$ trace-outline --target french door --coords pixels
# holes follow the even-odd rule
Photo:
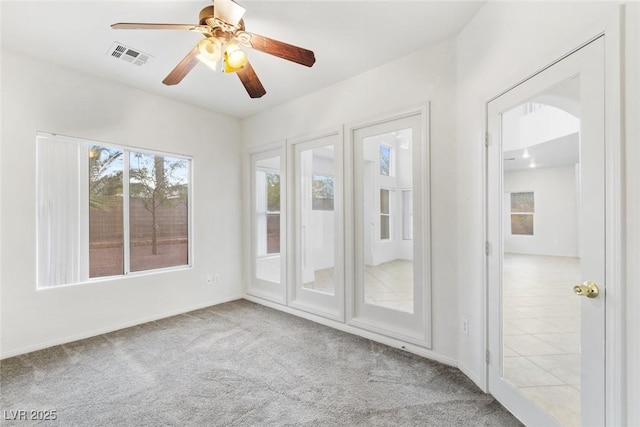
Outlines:
[[[291,187],[293,191],[292,204],[294,217],[291,224],[292,248],[291,254],[293,279],[289,291],[289,305],[293,307],[335,320],[344,321],[344,263],[343,176],[343,148],[341,131],[292,141],[289,145],[293,168]]]
[[[279,148],[251,154],[251,240],[252,274],[247,294],[414,344],[430,348],[430,269],[428,109],[426,105],[387,118],[349,127],[348,143],[344,144],[342,129],[285,141]]]
[[[352,129],[353,161],[354,263],[353,313],[349,324],[424,346],[429,346],[428,309],[429,305],[428,242],[428,167],[429,163],[425,129],[425,114],[418,112],[406,116],[363,126]]]
[[[605,221],[604,58],[604,39],[600,37],[494,100],[488,103],[487,191],[488,281],[488,329],[489,360],[488,379],[489,391],[526,425],[605,426]]]
[[[280,148],[252,154],[250,158],[251,166],[251,226],[252,230],[251,253],[251,279],[246,293],[282,304],[286,304],[286,195],[285,187],[286,181],[286,171],[284,163],[284,148]]]

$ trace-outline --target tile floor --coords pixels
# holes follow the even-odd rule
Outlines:
[[[413,309],[413,262],[406,260],[394,260],[375,266],[365,266],[365,302],[371,304],[412,313]],[[315,271],[314,281],[304,284],[304,288],[326,293],[334,294],[333,268],[328,268]]]
[[[413,262],[408,260],[402,260],[398,259],[374,266],[365,266],[365,302],[371,304],[406,312],[413,313],[414,302],[413,301]]]
[[[503,319],[503,376],[523,393],[556,418],[565,426],[580,426],[580,299],[573,294],[573,286],[580,281],[580,258],[510,254],[504,254]]]
[[[304,288],[333,295],[335,291],[334,272],[334,267],[316,270],[314,276],[314,281],[312,282],[305,283],[301,286]]]

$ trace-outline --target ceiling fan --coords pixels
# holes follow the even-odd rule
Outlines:
[[[187,30],[201,33],[205,38],[198,43],[178,64],[166,77],[162,82],[166,85],[177,85],[193,69],[198,62],[202,62],[215,70],[220,62],[224,73],[236,73],[251,98],[261,98],[266,92],[256,73],[248,60],[246,52],[242,48],[247,47],[309,67],[315,63],[315,56],[313,51],[245,31],[243,16],[247,9],[231,0],[214,0],[214,4],[203,8],[199,15],[199,24],[123,23],[115,23],[110,26],[115,29]]]

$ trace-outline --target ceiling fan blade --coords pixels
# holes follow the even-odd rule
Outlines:
[[[259,51],[279,57],[305,66],[310,67],[315,63],[315,55],[313,51],[255,34],[243,31],[239,31],[236,35],[237,39],[241,44]]]
[[[248,93],[251,98],[259,98],[266,94],[266,91],[263,86],[253,68],[248,61],[241,70],[237,72],[237,74]]]
[[[181,81],[195,66],[199,61],[197,57],[199,53],[197,46],[189,52],[165,78],[162,82],[166,85],[175,85],[181,82]]]
[[[235,27],[239,23],[243,16],[246,10],[244,7],[236,3],[232,0],[214,0],[214,18]]]
[[[199,32],[204,33],[209,31],[209,27],[204,25],[184,24],[173,24],[151,23],[116,23],[110,26],[114,29],[123,29],[166,30],[187,30]]]

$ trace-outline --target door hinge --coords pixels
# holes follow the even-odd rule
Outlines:
[[[490,362],[490,351],[487,349],[485,352],[485,358],[486,364],[489,364]]]
[[[488,256],[489,256],[489,242],[487,241],[485,241],[485,255]]]
[[[489,133],[487,132],[485,132],[485,136],[484,141],[485,147],[489,147]]]

